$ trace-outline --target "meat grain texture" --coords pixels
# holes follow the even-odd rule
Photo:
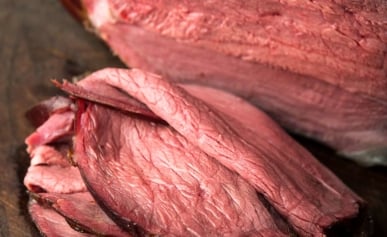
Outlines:
[[[224,91],[200,85],[176,84],[162,77],[135,69],[104,69],[90,75],[76,84],[65,82],[56,84],[75,98],[78,106],[71,103],[67,106],[70,110],[51,110],[47,119],[37,130],[56,135],[57,140],[49,140],[45,143],[35,139],[26,139],[32,159],[25,183],[35,200],[30,203],[30,213],[41,231],[48,234],[46,212],[59,224],[66,220],[85,235],[140,236],[149,235],[186,236],[322,236],[336,224],[356,218],[364,202],[309,153],[288,136],[280,127],[265,114],[241,98]],[[49,180],[42,181],[36,177],[57,168],[75,169],[78,175],[72,175],[70,180],[55,175]],[[69,118],[52,130],[50,119],[70,112]],[[68,136],[69,131],[62,128],[70,126],[73,139],[58,139],[63,135]],[[66,146],[71,148],[71,160],[66,154]],[[42,170],[38,174],[34,171],[37,166]],[[49,110],[55,106],[42,106]],[[84,185],[71,187],[79,182]],[[51,190],[50,181],[55,188]],[[99,218],[90,218],[91,214]]]
[[[387,42],[387,2],[382,0],[358,1],[299,1],[257,0],[240,1],[234,0],[221,1],[133,0],[83,0],[83,6],[90,21],[96,32],[127,65],[160,74],[179,82],[191,82],[207,85],[229,91],[250,101],[265,111],[283,126],[292,131],[317,140],[330,146],[342,154],[364,165],[387,164],[387,62],[386,58]]]

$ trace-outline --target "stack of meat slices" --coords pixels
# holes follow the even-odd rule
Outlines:
[[[33,220],[36,224],[41,232],[46,236],[83,236],[88,235],[80,232],[85,232],[98,235],[121,236],[131,236],[118,227],[100,208],[88,191],[82,179],[78,168],[72,165],[70,152],[72,149],[73,126],[75,111],[75,107],[73,103],[70,99],[58,96],[45,101],[31,109],[26,115],[34,125],[39,126],[26,140],[28,146],[27,150],[31,158],[30,166],[24,180],[25,185],[30,192],[32,198],[29,205],[29,211]]]
[[[32,160],[24,181],[32,197],[29,206],[30,213],[39,230],[46,236],[164,236],[324,236],[329,229],[342,222],[357,218],[364,202],[308,152],[293,140],[266,115],[242,99],[223,91],[203,86],[172,83],[164,78],[138,70],[115,69],[109,68],[94,73],[75,84],[65,82],[56,85],[70,94],[72,99],[55,97],[41,103],[29,111],[28,117],[38,128],[25,140]]]

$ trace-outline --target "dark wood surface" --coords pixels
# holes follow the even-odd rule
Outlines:
[[[108,48],[92,34],[87,32],[65,12],[57,0],[32,0],[28,1],[0,0],[0,125],[0,237],[39,236],[31,222],[26,211],[27,195],[22,184],[22,180],[27,168],[29,160],[25,152],[24,139],[32,130],[24,117],[24,112],[32,105],[59,92],[51,84],[49,79],[55,78],[59,79],[68,78],[108,66],[123,66],[118,59],[112,56]],[[385,168],[369,169],[362,168],[337,156],[334,152],[316,143],[300,138],[296,138],[309,149],[325,164],[331,169],[348,185],[368,202],[371,215],[375,224],[375,236],[387,236],[387,173]]]

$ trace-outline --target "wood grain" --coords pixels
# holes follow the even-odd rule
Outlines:
[[[87,32],[65,12],[58,1],[42,0],[18,1],[8,0],[0,0],[0,109],[0,155],[0,236],[5,237],[39,236],[28,216],[26,207],[27,197],[22,181],[28,165],[29,159],[25,152],[24,138],[33,130],[24,118],[24,112],[30,107],[41,100],[58,93],[57,89],[51,84],[50,79],[57,79],[68,78],[108,66],[123,66],[104,44],[92,34]],[[387,194],[387,176],[386,169],[364,169],[338,157],[330,150],[320,145],[305,139],[297,138],[352,188],[370,203],[370,211],[374,218],[376,236],[387,236],[387,206],[385,202]]]
[[[43,0],[20,1],[6,0],[0,0],[0,76],[0,104],[1,108],[0,119],[1,126],[0,131],[0,186],[0,237],[39,236],[28,217],[26,209],[27,195],[21,182],[28,164],[28,157],[25,153],[24,139],[32,130],[24,117],[24,112],[32,105],[50,96],[58,93],[57,89],[52,85],[49,79],[55,78],[59,79],[72,77],[88,71],[92,71],[107,66],[122,66],[118,60],[113,56],[103,43],[87,32],[66,13],[57,1]]]

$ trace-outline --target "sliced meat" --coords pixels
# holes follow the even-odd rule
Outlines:
[[[39,205],[35,200],[31,200],[29,204],[28,209],[31,217],[36,225],[43,236],[50,237],[70,237],[68,236],[77,237],[82,237],[93,236],[88,234],[79,232],[70,227],[66,221],[64,217],[63,217],[55,211],[50,208]]]
[[[41,146],[36,147],[30,155],[31,157],[31,161],[30,166],[45,165],[55,165],[63,167],[68,167],[70,164],[70,158],[67,158],[66,155],[62,154],[62,153],[52,146],[45,145],[41,145]]]
[[[241,236],[245,235],[260,236],[280,236],[285,234],[280,233],[268,212],[258,199],[255,190],[238,175],[226,169],[195,146],[191,145],[187,140],[168,126],[157,124],[131,117],[119,112],[91,103],[82,114],[80,120],[80,129],[76,135],[75,151],[77,164],[90,191],[120,223],[129,224],[133,222],[153,234],[179,236]]]
[[[30,153],[38,146],[46,144],[63,139],[69,139],[73,132],[72,128],[73,128],[74,115],[75,115],[73,111],[67,111],[60,113],[56,113],[50,116],[42,125],[37,128],[35,132],[34,132],[25,139],[25,142],[28,146],[27,151]]]
[[[24,184],[30,192],[43,192],[66,193],[82,192],[87,190],[85,185],[80,175],[78,168],[74,167],[63,167],[55,165],[53,166],[41,165],[36,166],[30,166],[27,171],[26,175],[24,179]]]
[[[53,113],[58,112],[62,112],[68,110],[74,110],[73,104],[71,100],[69,98],[61,96],[55,96],[41,102],[30,109],[26,112],[26,118],[31,122],[33,126],[37,127],[43,124]]]
[[[288,1],[268,0],[262,1],[252,0],[240,2],[235,0],[221,1],[183,1],[169,0],[157,1],[145,0],[141,1],[123,0],[83,0],[84,4],[91,22],[98,33],[127,65],[163,75],[177,81],[188,81],[212,86],[227,90],[247,99],[270,114],[275,120],[288,129],[325,143],[344,155],[364,164],[387,164],[387,81],[386,52],[387,48],[386,27],[386,5],[380,1],[368,1],[356,4],[352,1]]]
[[[257,128],[249,128],[233,115],[212,108],[183,90],[160,77],[137,70],[107,69],[92,74],[84,80],[96,83],[102,82],[124,91],[146,105],[178,132],[175,136],[183,136],[192,145],[237,173],[251,184],[303,235],[316,235],[341,220],[355,217],[358,213],[362,201],[319,163],[307,152],[293,141],[265,115],[259,112],[251,113],[251,105],[244,111],[239,110],[238,113],[248,117],[256,124]],[[156,164],[151,158],[166,155],[158,150],[169,143],[170,135],[163,139],[166,144],[153,141],[145,142],[153,136],[157,140],[161,134],[147,135],[146,130],[162,132],[165,127],[140,120],[129,119],[121,113],[113,113],[94,105],[90,105],[77,123],[81,123],[76,145],[77,161],[84,177],[93,193],[115,211],[127,215],[127,211],[114,207],[117,203],[106,186],[101,187],[100,182],[101,177],[107,178],[109,185],[118,181],[117,187],[124,184],[118,183],[130,180],[130,175],[142,177],[134,179],[136,190],[146,187],[143,194],[135,196],[145,202],[144,195],[153,195],[152,188],[149,188],[150,178],[142,176],[148,167],[153,171]],[[146,216],[135,221],[146,229],[153,229],[157,234],[159,230],[153,226],[151,220]],[[156,207],[150,204],[136,206],[143,214],[144,206],[153,212]],[[111,175],[121,171],[122,167],[128,167],[118,180]],[[122,157],[129,157],[141,166],[140,170],[127,159]],[[223,92],[215,93],[215,89],[211,96],[222,98]],[[162,160],[167,160],[174,156],[180,157],[172,154]],[[178,183],[174,180],[166,183]],[[129,216],[130,221],[135,217]],[[157,175],[154,171],[150,175]],[[144,146],[143,150],[137,147]],[[118,197],[124,195],[117,193]],[[280,139],[284,140],[277,144]]]
[[[32,146],[31,137],[38,136],[45,138],[51,142],[57,142],[57,140],[63,137],[61,134],[71,135],[73,132],[71,128],[73,127],[74,112],[66,112],[64,113],[54,114],[25,140],[29,146],[27,150],[31,158],[31,163],[24,178],[24,184],[30,192],[36,192],[72,193],[77,192],[86,191],[86,187],[83,182],[79,172],[78,168],[72,166],[72,162],[66,153],[69,152],[69,145],[63,144],[58,144],[56,146],[41,145],[37,143]],[[62,120],[58,120],[58,115],[61,115]],[[43,142],[44,145],[49,142]],[[59,124],[55,124],[56,120]]]
[[[325,186],[329,186],[333,187],[340,193],[349,195],[356,200],[360,199],[329,170],[324,167],[317,159],[311,159],[312,155],[307,150],[303,148],[288,135],[272,120],[266,115],[244,100],[240,98],[213,88],[194,85],[186,85],[180,85],[191,94],[204,101],[209,105],[223,113],[227,117],[227,121],[238,131],[243,131],[243,136],[251,143],[263,150],[266,154],[270,154],[277,159],[282,159],[288,162],[293,162],[297,164],[300,169],[312,176]],[[260,118],[261,123],[258,123],[256,118]],[[284,158],[276,158],[281,156]]]
[[[132,99],[125,93],[117,89],[107,85],[103,82],[99,83],[90,82],[86,80],[82,80],[78,84],[73,84],[63,80],[63,84],[57,81],[53,81],[56,86],[70,94],[79,98],[84,98],[91,101],[104,104],[114,108],[118,108],[124,111],[127,111],[138,115],[145,116],[151,119],[160,120],[158,116],[151,111],[143,104],[132,98]]]
[[[58,193],[39,193],[38,198],[43,202],[49,203],[53,209],[66,218],[64,219],[71,220],[72,224],[76,226],[84,232],[90,233],[94,235],[101,236],[130,237],[129,233],[125,232],[114,223],[102,210],[92,197],[89,192],[81,192],[77,193],[68,194]]]
[[[44,236],[66,236],[74,231],[70,230],[63,233],[56,233],[55,229],[49,229],[50,221],[56,222],[63,221],[57,214],[52,213],[54,210],[64,217],[67,222],[65,227],[69,229],[68,222],[75,230],[98,236],[131,236],[116,225],[101,209],[87,191],[84,183],[80,175],[78,168],[72,166],[71,156],[69,158],[72,143],[69,141],[66,143],[57,143],[60,136],[56,137],[54,136],[52,142],[56,142],[55,145],[39,145],[34,149],[29,151],[31,158],[31,163],[24,180],[24,184],[30,192],[31,196],[47,207],[36,207],[37,210],[33,219],[41,231]],[[39,131],[41,136],[50,136],[63,128],[59,126],[47,126],[47,123],[53,124],[49,118],[40,126],[46,128]],[[50,113],[48,117],[56,117],[56,113]],[[71,128],[69,135],[74,133]],[[54,225],[51,228],[61,228]],[[48,209],[47,204],[53,209]],[[71,117],[73,120],[74,112]],[[89,236],[84,233],[83,236]],[[49,217],[49,220],[44,219]],[[62,113],[63,111],[57,113]]]

